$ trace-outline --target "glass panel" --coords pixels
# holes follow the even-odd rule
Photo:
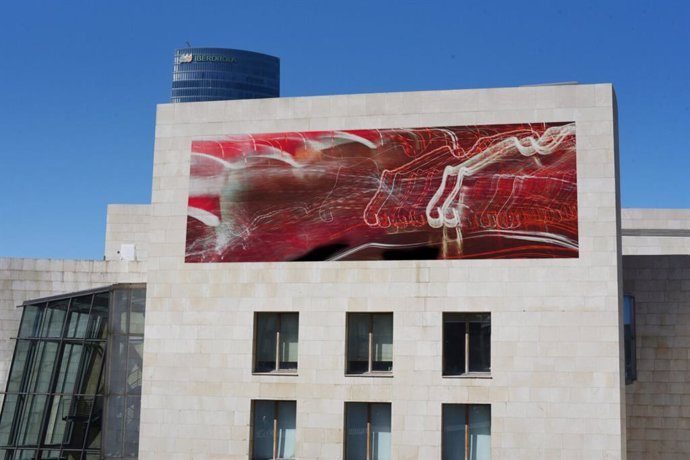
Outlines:
[[[479,318],[470,320],[469,325],[469,372],[490,372],[490,366],[491,329],[491,324],[488,315],[483,315]]]
[[[0,446],[8,444],[12,426],[15,416],[14,416],[16,407],[19,400],[19,395],[9,395],[5,395],[2,409],[2,413],[0,416]]]
[[[83,371],[80,393],[90,395],[97,394],[99,387],[99,382],[103,359],[104,353],[104,343],[85,343],[85,352],[82,367],[83,365]]]
[[[442,443],[442,460],[456,460],[465,458],[465,426],[466,420],[465,405],[453,404],[444,404],[443,409],[442,422],[443,426]]]
[[[131,301],[130,324],[129,334],[144,334],[145,314],[145,299],[146,293],[145,289],[133,289],[131,292]]]
[[[276,345],[277,323],[277,314],[257,314],[257,328],[256,332],[257,336],[256,345],[256,357],[255,372],[269,372],[275,370],[276,366]]]
[[[34,396],[27,396],[26,403],[22,416],[21,424],[18,432],[17,441],[17,445],[37,445],[39,440],[40,428],[45,407],[46,406],[47,396],[43,395],[36,395]]]
[[[38,326],[40,323],[43,311],[44,311],[42,307],[44,304],[39,305],[29,305],[23,308],[24,310],[19,333],[19,337],[33,337],[37,336]]]
[[[373,336],[373,351],[372,370],[379,371],[392,371],[393,351],[393,318],[392,314],[374,314],[372,328]]]
[[[72,400],[72,396],[54,396],[51,404],[51,408],[48,417],[48,425],[44,442],[49,445],[62,443],[67,423],[66,420],[69,415],[69,411]]]
[[[49,411],[47,415],[47,427],[45,435],[42,441],[41,440],[42,444],[50,445],[53,444],[53,437],[55,436],[56,426],[58,424],[58,420],[62,421],[62,418],[58,412],[60,404],[61,396],[52,396],[49,401]]]
[[[274,414],[274,401],[255,401],[254,406],[253,448],[252,460],[266,460],[273,459]]]
[[[391,460],[391,408],[390,404],[371,404],[371,427],[372,431],[371,448],[372,449],[371,456],[372,460]]]
[[[126,390],[126,371],[128,341],[126,336],[116,335],[111,337],[111,344],[109,350],[110,373],[109,376],[109,389],[111,394],[124,394]]]
[[[87,312],[79,312],[77,311],[70,314],[70,319],[68,324],[67,337],[72,338],[81,338],[85,337],[88,325],[89,316]]]
[[[48,451],[43,451],[41,455],[42,460],[59,460],[60,458],[60,451],[58,450],[52,450]]]
[[[624,295],[624,325],[631,325],[633,322],[633,308],[634,298],[628,295]]]
[[[140,396],[127,397],[124,432],[124,455],[136,458],[138,454],[139,438],[140,404],[141,400]]]
[[[489,460],[491,456],[491,416],[490,405],[471,405],[469,408],[469,460]]]
[[[68,405],[67,410],[67,415],[65,418],[67,423],[66,428],[67,435],[65,441],[67,447],[75,449],[82,449],[86,435],[87,425],[89,421],[94,401],[93,397],[73,396],[64,404]]]
[[[106,327],[108,320],[109,299],[110,293],[106,292],[94,295],[94,302],[90,314],[89,324],[87,334],[87,338],[93,338],[104,339],[106,335],[107,329]]]
[[[18,340],[15,347],[15,351],[12,366],[11,373],[8,380],[7,392],[15,392],[20,390],[22,378],[25,373],[25,367],[31,348],[31,342],[27,340]]]
[[[86,336],[89,316],[89,311],[91,307],[92,295],[74,298],[70,307],[70,311],[66,336],[70,338],[82,338]]]
[[[369,314],[350,314],[348,317],[348,352],[347,373],[364,373],[368,371],[369,345]]]
[[[17,460],[33,460],[37,458],[37,454],[38,454],[36,450],[21,450],[16,453],[14,458]]]
[[[113,291],[113,298],[111,315],[112,319],[111,329],[113,334],[126,334],[128,326],[129,294],[130,290],[118,289]]]
[[[466,325],[465,320],[457,316],[447,315],[444,322],[443,341],[444,375],[459,375],[465,373],[465,355],[466,349],[465,335]]]
[[[106,457],[115,457],[122,456],[122,442],[124,431],[125,407],[125,397],[112,395],[107,398],[107,408],[106,415],[107,419],[105,423],[106,429],[103,446],[103,452]]]
[[[58,344],[54,342],[39,342],[35,347],[35,354],[29,384],[27,391],[39,393],[47,393],[49,388],[57,352]]]
[[[297,369],[298,353],[298,314],[282,314],[281,319],[280,344],[280,369]]]
[[[63,350],[56,388],[56,392],[61,393],[72,393],[76,391],[75,387],[76,385],[79,365],[81,361],[81,355],[83,351],[83,346],[80,344],[73,344],[65,343]]]
[[[282,401],[278,403],[279,409],[277,441],[277,457],[280,459],[290,459],[295,457],[296,420],[296,403],[293,401]]]
[[[44,315],[44,320],[42,328],[41,336],[46,337],[61,337],[64,323],[65,321],[69,300],[65,299],[49,303],[46,311]]]
[[[626,295],[624,298],[624,341],[625,363],[625,376],[626,384],[630,384],[636,380],[636,352],[635,321],[634,298],[631,296]]]
[[[101,423],[103,412],[104,398],[101,396],[96,396],[94,397],[87,397],[83,398],[87,401],[91,411],[88,420],[90,423],[88,427],[88,432],[85,443],[86,448],[95,449],[93,448],[99,449],[101,445]]]
[[[129,336],[129,346],[127,362],[127,393],[141,394],[142,373],[143,351],[143,347],[144,345],[142,337],[133,337]]]
[[[366,459],[367,439],[368,403],[346,403],[346,431],[345,435],[346,449],[346,460],[359,460]]]

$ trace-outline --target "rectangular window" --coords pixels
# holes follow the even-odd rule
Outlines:
[[[450,376],[464,375],[474,373],[488,373],[491,369],[490,361],[491,341],[491,318],[490,313],[444,313],[443,318],[443,376]]]
[[[296,420],[296,401],[254,400],[253,408],[252,460],[267,460],[290,459],[295,458]]]
[[[260,373],[281,372],[296,372],[298,363],[298,313],[257,313],[255,320],[255,349],[254,372]]]
[[[347,374],[360,374],[376,372],[392,372],[393,328],[393,313],[349,313],[347,317]]]
[[[624,298],[624,329],[625,375],[626,384],[631,384],[637,379],[636,370],[636,335],[635,312],[635,300],[633,296],[625,295]]]
[[[349,402],[345,407],[346,416],[345,445],[345,460],[391,460],[391,405],[387,403],[371,403]]]
[[[462,404],[442,404],[442,460],[489,460],[491,456],[491,410],[490,405]]]

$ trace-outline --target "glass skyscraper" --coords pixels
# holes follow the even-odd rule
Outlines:
[[[218,48],[184,48],[175,50],[171,102],[193,102],[223,100],[268,98],[279,97],[280,77],[280,62],[278,58],[264,54],[241,50]]]

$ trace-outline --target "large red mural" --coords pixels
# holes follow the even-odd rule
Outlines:
[[[569,258],[578,256],[578,230],[575,122],[423,128],[326,131],[236,135],[216,140],[193,141],[192,145],[185,262],[499,258]]]

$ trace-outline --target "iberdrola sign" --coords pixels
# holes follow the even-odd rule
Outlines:
[[[178,57],[178,63],[205,62],[220,62],[233,63],[237,62],[237,57],[232,57],[220,55],[209,55],[199,54],[193,55],[190,53],[186,54],[183,54]]]

